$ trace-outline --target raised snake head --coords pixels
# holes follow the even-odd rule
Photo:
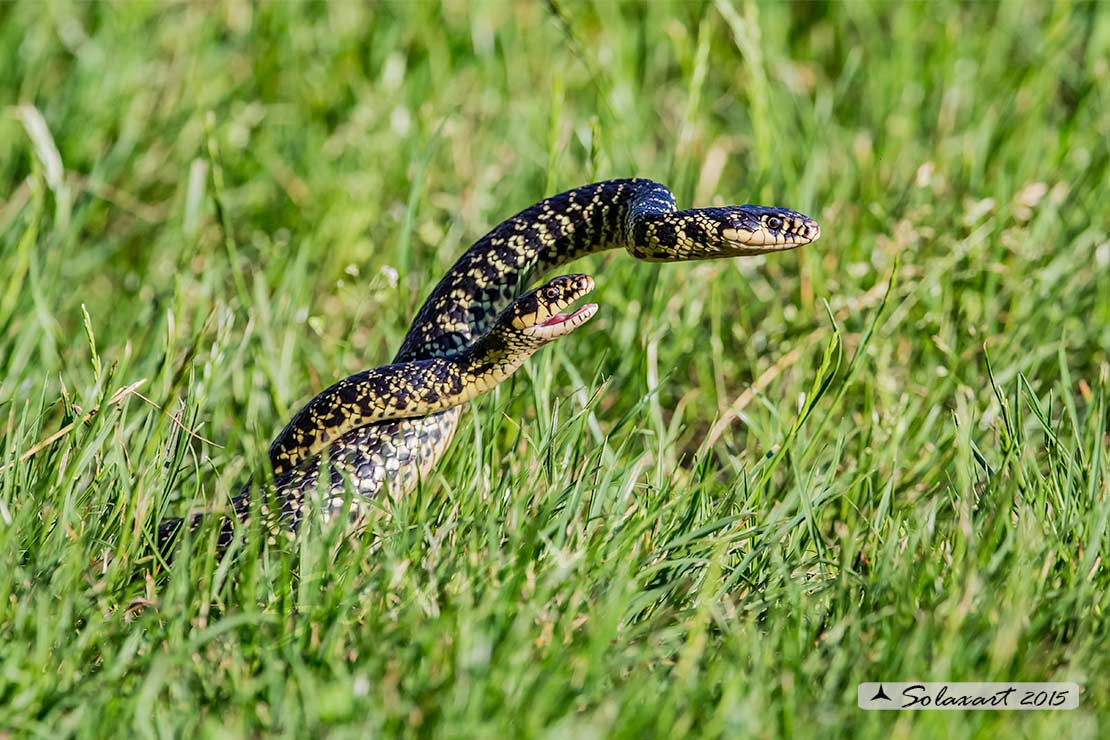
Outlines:
[[[743,205],[705,210],[717,212],[719,224],[718,235],[725,245],[725,249],[736,255],[770,252],[790,249],[813,242],[820,237],[820,228],[816,221],[802,214],[785,208],[750,205]]]
[[[593,290],[594,282],[590,276],[582,274],[571,274],[557,277],[517,298],[503,313],[497,323],[502,324],[507,322],[515,329],[531,338],[547,342],[566,335],[589,320],[597,310],[597,304],[587,304],[570,313],[561,313],[570,305]]]

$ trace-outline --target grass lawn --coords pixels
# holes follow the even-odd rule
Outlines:
[[[11,2],[0,10],[0,737],[413,735],[553,737],[1098,737],[1110,726],[1110,204],[1110,12],[1105,4],[763,4],[745,1],[636,5],[572,2],[332,4],[227,2],[106,4]],[[797,252],[743,260],[653,266],[612,252],[573,265],[596,277],[600,315],[469,408],[451,451],[419,492],[379,506],[358,538],[316,521],[295,544],[261,547],[258,528],[224,556],[206,528],[167,570],[145,553],[160,517],[225,502],[249,475],[264,475],[267,443],[306,399],[343,375],[388,362],[428,290],[467,246],[498,222],[546,195],[598,179],[634,175],[666,182],[682,207],[751,202],[792,206],[821,222],[822,240]],[[872,680],[1075,681],[1083,687],[1079,710],[1064,712],[861,712],[855,686]]]

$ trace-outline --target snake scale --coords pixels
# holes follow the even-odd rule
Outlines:
[[[819,238],[820,228],[812,218],[786,208],[745,205],[676,211],[674,196],[665,186],[644,178],[608,180],[572,189],[534,204],[494,227],[455,262],[424,302],[391,365],[355,375],[337,383],[310,401],[281,432],[269,449],[275,483],[270,503],[261,502],[264,520],[281,519],[283,531],[295,532],[311,491],[331,492],[326,508],[335,511],[342,505],[348,485],[361,497],[373,497],[386,487],[396,496],[414,488],[444,454],[455,433],[464,403],[504,379],[543,343],[513,348],[498,339],[499,333],[520,334],[510,315],[515,309],[524,314],[552,286],[564,289],[566,296],[552,294],[542,313],[568,333],[589,318],[595,307],[589,306],[569,316],[554,313],[593,288],[588,276],[565,276],[527,294],[524,290],[543,273],[589,254],[622,247],[640,261],[667,262],[721,258],[779,252],[807,244]],[[232,502],[234,512],[243,519],[251,508],[250,484]],[[164,543],[181,529],[182,519],[163,521],[158,540]],[[231,526],[225,526],[220,541],[231,538]]]

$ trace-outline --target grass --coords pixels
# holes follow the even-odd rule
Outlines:
[[[1103,558],[1110,543],[1110,248],[1105,184],[1110,178],[1110,15],[1101,4],[658,4],[261,4],[228,3],[0,4],[0,642],[0,736],[292,735],[611,736],[1099,736],[1110,721],[1110,573]],[[263,471],[267,442],[302,402],[339,376],[388,361],[426,292],[461,251],[493,224],[555,190],[632,173],[669,183],[683,206],[752,201],[790,205],[819,219],[825,236],[809,249],[765,259],[659,266],[608,253],[574,267],[597,276],[601,315],[470,409],[450,454],[421,491],[377,511],[358,539],[314,523],[296,545],[256,548],[257,536],[219,558],[206,531],[167,570],[143,555],[160,515],[225,501],[249,473]],[[1074,712],[862,712],[854,705],[857,682],[875,680],[1078,681],[1085,691]]]

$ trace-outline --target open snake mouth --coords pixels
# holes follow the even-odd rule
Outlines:
[[[590,318],[596,311],[598,307],[597,304],[585,304],[584,306],[570,313],[558,313],[538,325],[542,327],[551,327],[571,323],[575,326],[579,325]]]
[[[528,332],[539,339],[549,340],[564,336],[568,334],[589,320],[598,311],[598,305],[590,303],[585,305],[570,313],[557,313],[549,318],[531,328]]]

